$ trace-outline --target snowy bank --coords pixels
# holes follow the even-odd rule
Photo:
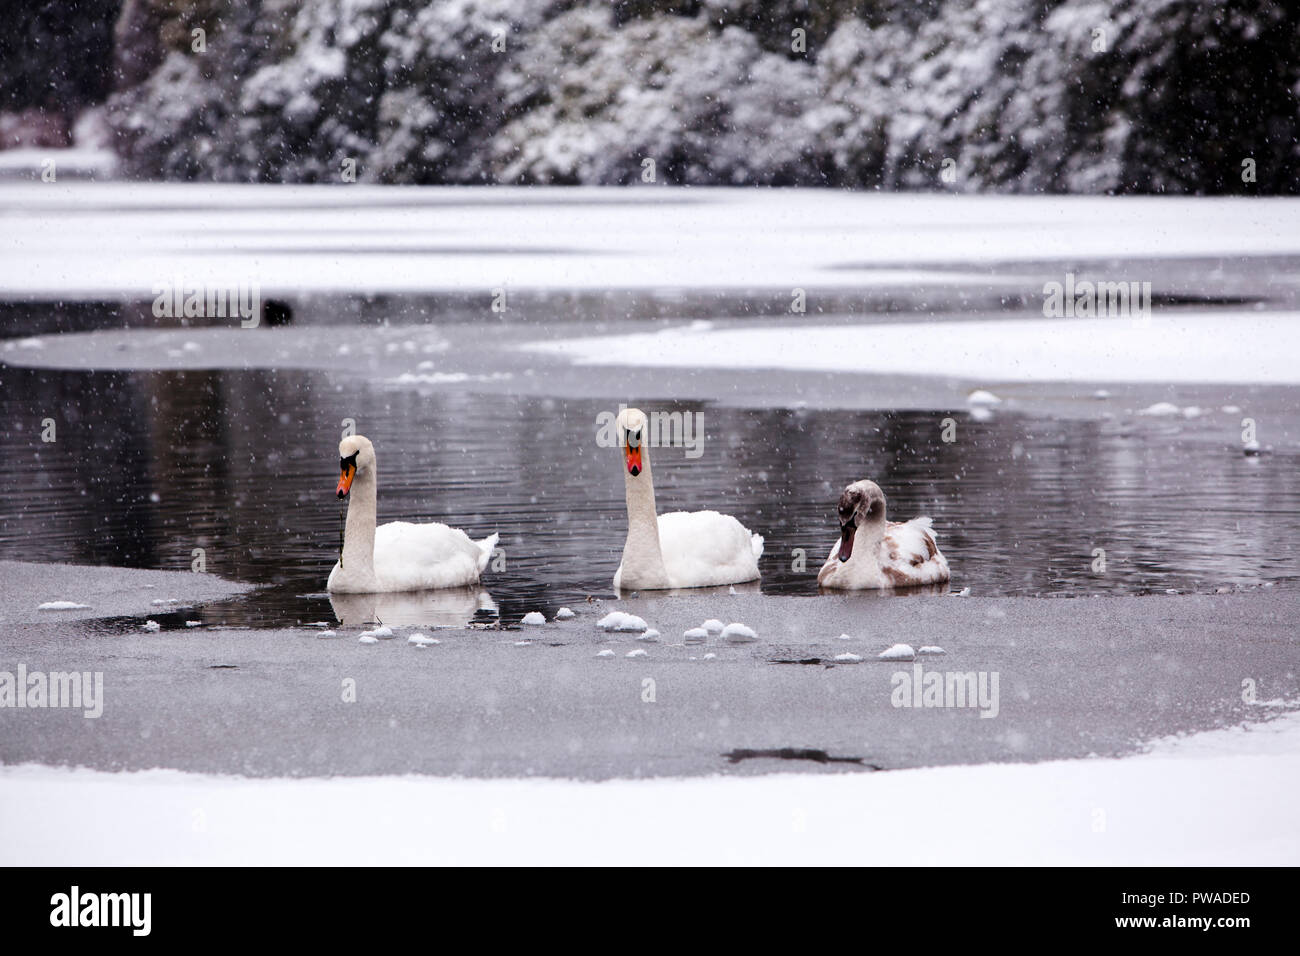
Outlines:
[[[1266,724],[1162,741],[1147,754],[1130,758],[964,766],[843,775],[795,775],[585,783],[561,780],[484,780],[417,777],[253,780],[162,771],[117,774],[26,765],[0,769],[0,865],[218,864],[637,863],[877,864],[1294,865],[1300,862],[1300,822],[1292,796],[1300,785],[1300,715],[1292,713]]]

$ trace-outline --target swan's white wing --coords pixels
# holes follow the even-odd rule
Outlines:
[[[438,523],[420,524],[393,522],[379,526],[376,530],[374,553],[375,576],[382,591],[402,591],[463,586],[478,581],[480,572],[486,565],[497,538],[495,534],[481,542],[472,541],[463,531]]]
[[[755,543],[754,536],[734,517],[713,511],[672,512],[658,516],[658,527],[664,564],[673,587],[703,587],[746,582],[759,579],[757,556],[761,554],[762,538]]]

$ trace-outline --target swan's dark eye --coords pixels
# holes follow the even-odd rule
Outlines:
[[[357,453],[353,453],[352,455],[346,458],[340,458],[340,470],[355,469],[357,465]]]

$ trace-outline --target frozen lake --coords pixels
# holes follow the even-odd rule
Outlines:
[[[1240,698],[1241,675],[1254,675],[1267,702],[1293,697],[1291,627],[1300,568],[1300,368],[1296,345],[1300,258],[1296,202],[1006,200],[706,191],[114,188],[0,188],[8,252],[0,261],[0,446],[10,478],[0,505],[0,558],[24,562],[12,642],[33,666],[62,667],[68,655],[105,672],[111,696],[103,735],[29,723],[7,738],[0,758],[112,769],[157,767],[257,775],[412,773],[610,777],[882,769],[1130,753],[1154,735],[1206,729],[1263,712]],[[598,443],[598,418],[624,404],[691,415],[701,429],[698,458],[679,447],[652,448],[660,510],[719,508],[766,537],[761,584],[732,596],[703,593],[611,599],[626,523],[619,453]],[[367,604],[322,593],[338,548],[337,444],[346,419],[377,443],[380,520],[441,520],[480,536],[499,531],[505,558],[478,590]],[[817,595],[816,572],[838,532],[834,505],[845,483],[869,475],[886,489],[893,518],[930,514],[954,578],[935,593]],[[940,643],[946,667],[1003,673],[1006,697],[999,721],[948,711],[909,718],[890,703],[892,664],[875,656],[899,638]],[[217,318],[178,323],[152,316],[151,285],[180,276],[257,282],[269,306],[257,329]],[[1153,283],[1150,323],[1045,320],[1043,286],[1068,274]],[[753,626],[756,644],[684,645],[681,632],[714,615]],[[189,588],[189,573],[147,583],[119,568],[190,570],[197,548],[213,576],[260,586],[252,591]],[[665,636],[657,644],[605,635],[593,623],[612,606],[631,606]],[[391,621],[399,639],[362,646],[349,625],[328,641],[309,623]],[[441,644],[421,650],[405,642],[411,628],[496,622],[510,629],[439,630]],[[364,705],[337,711],[337,675],[358,674]],[[78,597],[92,608],[55,619],[39,603]],[[673,707],[646,708],[640,688],[655,676]],[[1256,427],[1261,454],[1243,454],[1244,420]],[[545,611],[547,625],[515,627],[527,611]],[[807,293],[807,313],[790,313],[793,289]],[[551,621],[564,604],[579,611],[574,621]]]
[[[486,578],[480,620],[493,605],[506,620],[608,593],[626,528],[618,456],[596,444],[597,416],[623,403],[696,415],[705,429],[699,458],[670,447],[656,453],[660,510],[720,508],[766,536],[762,591],[805,598],[816,594],[816,572],[836,534],[833,504],[845,483],[869,475],[886,489],[893,518],[930,514],[953,569],[953,588],[988,596],[1207,591],[1300,581],[1300,435],[1291,368],[1300,257],[1295,201],[1046,199],[852,195],[813,191],[358,189],[60,185],[0,187],[7,223],[0,287],[10,339],[0,356],[4,454],[13,480],[0,510],[0,555],[16,559],[184,569],[201,547],[211,572],[269,587],[204,611],[207,621],[274,626],[333,617],[322,585],[337,552],[339,509],[333,495],[336,443],[345,418],[379,446],[381,520],[442,520],[478,536],[499,530],[506,561]],[[1257,353],[1214,350],[1215,385],[1199,384],[1184,360],[1161,361],[1159,334],[1115,340],[1129,362],[1119,384],[1081,367],[1071,382],[1017,382],[1015,356],[983,371],[969,354],[992,318],[1042,337],[1042,282],[1071,272],[1153,282],[1157,316],[1197,308],[1202,335],[1249,327]],[[240,330],[232,320],[201,319],[178,331],[151,314],[153,286],[179,277],[254,282],[272,305],[261,328]],[[1241,454],[1242,419],[1258,420],[1267,455]],[[927,328],[971,331],[928,369],[925,354],[944,352],[944,336],[926,343]],[[974,387],[993,389],[1006,401],[988,410],[965,400]],[[806,292],[813,316],[788,312],[794,286]],[[58,441],[41,441],[46,418],[58,422]],[[493,288],[506,289],[506,310],[491,310]]]

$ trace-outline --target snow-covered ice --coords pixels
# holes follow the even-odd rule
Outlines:
[[[521,620],[521,624],[529,626],[538,626],[546,624],[546,620],[543,613],[536,611],[526,613]]]
[[[162,629],[160,623],[152,619],[146,621],[141,627],[144,631],[154,633],[158,632]]]
[[[586,782],[552,779],[472,779],[417,776],[255,779],[161,770],[116,773],[29,765],[0,767],[0,856],[7,865],[84,866],[133,864],[294,865],[627,863],[678,865],[712,863],[895,865],[965,864],[974,859],[986,865],[1205,865],[1294,866],[1300,863],[1300,816],[1294,812],[1294,795],[1300,788],[1300,714],[1291,713],[1266,723],[1156,741],[1146,753],[1130,757],[946,766],[870,774],[784,774]],[[196,828],[180,808],[204,807],[209,819],[221,821],[221,839]],[[358,806],[438,807],[438,813],[394,814],[358,813]],[[900,806],[925,826],[881,828]],[[502,817],[509,822],[510,840],[486,839]],[[1107,809],[1105,830],[1092,827],[1097,807]],[[804,827],[790,827],[791,807],[800,808]],[[700,806],[726,806],[725,814],[697,814]]]
[[[922,335],[915,323],[745,328],[693,333],[668,328],[659,332],[596,336],[527,343],[523,348],[569,358],[578,365],[742,369],[776,369],[906,375],[1029,382],[1078,381],[1227,384],[1300,384],[1300,313],[1280,311],[1161,312],[1142,325],[1120,319],[978,319],[928,322]],[[1146,410],[1144,414],[1178,414],[1176,405],[1171,413]]]
[[[59,611],[89,609],[91,605],[83,604],[72,601],[62,600],[57,600],[41,603],[36,610],[40,611]]]
[[[333,192],[310,186],[277,185],[274,208],[267,208],[265,187],[227,184],[60,183],[9,186],[6,230],[0,238],[0,294],[48,296],[140,295],[164,276],[181,274],[198,282],[221,282],[234,275],[270,290],[308,288],[323,292],[486,290],[501,283],[500,254],[464,255],[465,235],[510,236],[512,285],[536,289],[718,288],[788,290],[795,287],[958,285],[995,282],[985,270],[951,270],[951,264],[1142,257],[1300,254],[1295,201],[1279,199],[1257,204],[1232,197],[1148,197],[887,195],[839,190],[657,189],[664,201],[647,204],[639,191],[592,188],[421,189],[426,205],[413,207],[390,201],[394,190],[358,184]],[[963,346],[933,334],[921,339],[931,361],[940,362]],[[194,208],[221,208],[223,231],[202,229],[187,212]],[[851,362],[870,359],[870,351],[848,345],[831,351]],[[702,340],[693,350],[715,352],[711,330],[681,331]],[[351,255],[329,254],[337,234],[349,234]],[[401,238],[411,250],[392,248]],[[1173,354],[1159,364],[1178,365]]]
[[[434,638],[419,632],[414,632],[407,637],[408,644],[424,647],[441,643],[438,639]]]
[[[916,653],[910,645],[903,643],[899,643],[893,645],[880,653],[877,659],[886,660],[893,660],[908,661],[912,660],[916,657]]]
[[[555,613],[555,620],[566,620],[574,618],[576,615],[569,607],[562,607]]]
[[[686,644],[696,644],[705,642],[709,635],[707,630],[702,627],[694,627],[683,632],[683,639]]]

